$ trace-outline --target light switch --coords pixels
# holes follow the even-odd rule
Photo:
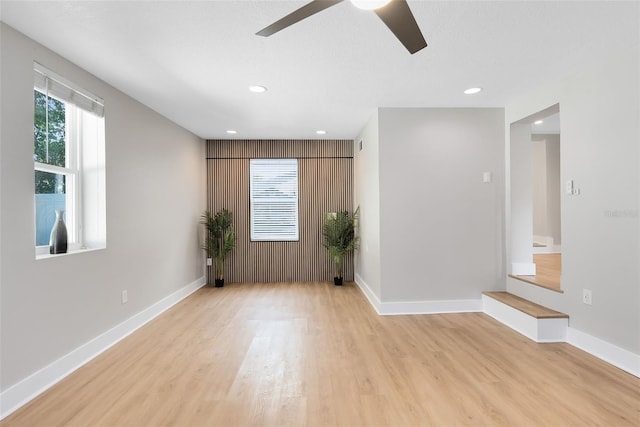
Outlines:
[[[573,193],[573,180],[569,180],[567,181],[566,182],[566,193],[570,195],[574,194]]]
[[[568,180],[565,185],[566,193],[570,195],[579,195],[580,193],[580,189],[576,187],[573,180]]]
[[[492,182],[492,173],[490,172],[484,172],[483,175],[483,183],[488,183]]]

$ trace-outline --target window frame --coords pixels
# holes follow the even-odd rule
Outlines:
[[[65,180],[65,223],[68,233],[68,245],[70,250],[76,250],[83,246],[81,234],[82,207],[81,176],[82,165],[80,153],[81,149],[81,144],[79,140],[78,123],[82,120],[78,117],[81,113],[77,107],[54,96],[48,95],[37,88],[33,89],[62,103],[65,107],[65,166],[63,167],[39,162],[34,160],[34,170],[64,176]],[[49,244],[44,245],[36,245],[37,254],[41,255],[49,252]]]
[[[256,158],[250,159],[249,170],[249,188],[250,222],[250,242],[296,242],[300,240],[299,207],[299,161],[295,158]],[[276,216],[272,219],[293,219],[295,224],[285,228],[290,231],[280,233],[273,230],[261,230],[256,225],[256,207],[268,203],[259,201],[259,197],[256,186],[256,174],[259,172],[255,166],[264,167],[271,167],[271,170],[276,173],[279,166],[291,167],[295,165],[294,169],[285,170],[286,173],[290,173],[295,172],[295,195],[291,197],[282,197],[284,203],[295,201],[294,215],[286,216]],[[276,225],[275,228],[283,228],[282,225]]]
[[[68,253],[89,249],[100,249],[106,247],[106,234],[104,212],[105,207],[104,168],[105,131],[104,116],[104,101],[100,98],[66,80],[34,61],[34,98],[37,92],[64,104],[65,112],[65,167],[39,162],[34,159],[34,179],[36,171],[65,176],[65,221],[68,233]],[[100,175],[98,184],[88,186],[100,192],[96,202],[97,216],[94,220],[93,229],[99,230],[98,243],[92,242],[94,247],[87,248],[84,233],[85,190],[83,182],[85,172],[83,162],[85,144],[91,144],[90,152],[95,153]],[[39,245],[34,241],[36,260],[49,256],[49,244]],[[34,222],[34,232],[37,232],[37,226]],[[36,215],[34,203],[34,221]],[[95,162],[89,157],[91,163]]]

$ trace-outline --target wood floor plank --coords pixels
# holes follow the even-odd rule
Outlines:
[[[511,277],[531,284],[562,293],[561,284],[562,258],[561,253],[542,253],[538,254],[533,254],[533,261],[536,266],[536,274],[532,276],[520,275],[508,275]]]
[[[203,288],[110,349],[1,422],[0,426],[413,426],[483,425],[498,426],[583,425],[640,426],[640,380],[565,343],[537,344],[482,313],[467,313],[407,316],[378,316],[354,284],[337,287],[327,282],[304,283],[232,284],[219,289]]]

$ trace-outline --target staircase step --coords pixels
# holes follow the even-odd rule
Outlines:
[[[528,315],[537,319],[556,318],[569,318],[567,314],[556,311],[530,301],[505,291],[487,291],[482,293],[488,296]]]
[[[484,312],[536,342],[565,342],[568,325],[568,315],[548,308],[507,292],[501,291],[488,291],[483,293]]]

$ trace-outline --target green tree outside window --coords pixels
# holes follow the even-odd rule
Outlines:
[[[34,161],[41,163],[62,167],[66,167],[66,152],[65,115],[65,104],[38,91],[34,91]],[[35,171],[35,194],[64,193],[64,183],[52,178],[56,175],[40,171]]]

